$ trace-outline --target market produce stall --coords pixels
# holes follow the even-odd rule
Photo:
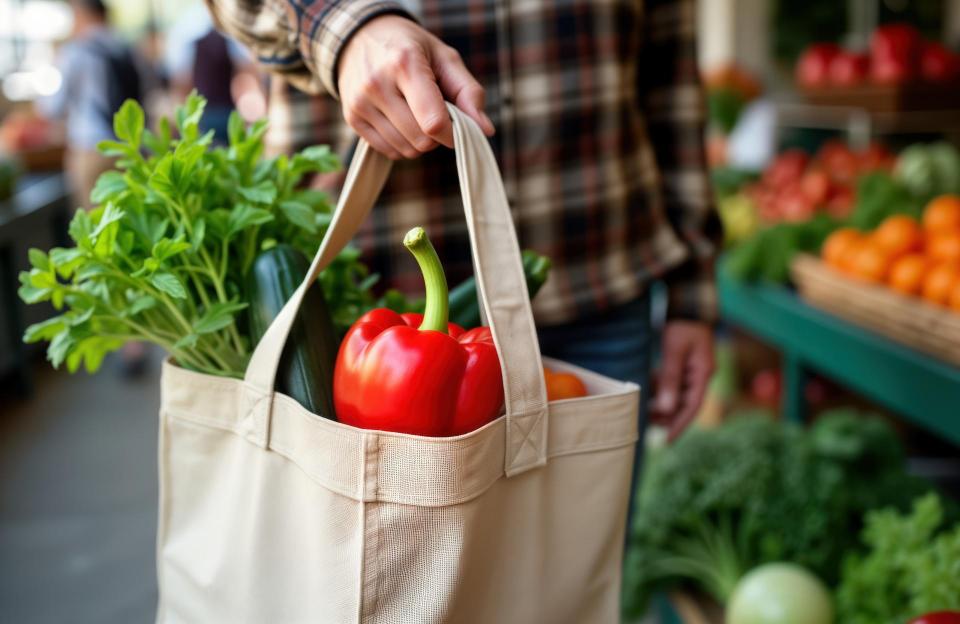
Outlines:
[[[864,147],[877,135],[920,133],[956,133],[960,128],[960,93],[955,84],[960,75],[960,58],[936,39],[925,39],[918,29],[909,24],[896,23],[879,26],[869,33],[869,47],[863,51],[846,49],[832,42],[814,42],[805,48],[795,64],[795,80],[803,101],[798,102],[796,96],[777,100],[778,121],[781,127],[800,127],[845,130],[851,145]]]
[[[784,64],[795,68],[794,90],[777,89],[769,99],[775,152],[762,168],[713,158],[715,190],[728,249],[716,266],[721,319],[732,335],[726,357],[744,370],[720,371],[715,379],[720,408],[705,412],[700,428],[669,447],[653,448],[641,487],[626,571],[626,613],[638,614],[651,604],[662,622],[696,624],[775,622],[957,622],[958,614],[930,612],[960,608],[960,578],[950,566],[960,534],[957,506],[946,487],[957,467],[950,455],[960,440],[960,236],[960,153],[957,148],[960,57],[943,46],[936,32],[897,24],[877,26],[876,17],[836,43],[815,43]],[[910,474],[932,456],[944,467],[939,484]],[[728,129],[717,114],[713,132],[725,135]],[[818,35],[804,31],[805,46]]]
[[[721,214],[730,225],[727,230],[738,234],[718,270],[721,312],[724,318],[782,351],[784,375],[783,411],[788,419],[800,421],[804,413],[803,389],[808,372],[815,371],[952,440],[960,441],[960,417],[952,407],[960,403],[960,347],[951,339],[960,318],[954,303],[954,291],[960,292],[960,169],[960,153],[947,143],[911,145],[896,156],[876,147],[858,154],[838,143],[828,143],[812,158],[797,149],[783,152],[755,183],[747,182],[721,200]],[[753,228],[742,228],[745,210],[756,212]],[[846,194],[842,208],[833,203],[838,193]],[[796,281],[800,292],[789,288]]]

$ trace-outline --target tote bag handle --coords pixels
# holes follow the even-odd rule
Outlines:
[[[447,104],[452,119],[456,162],[475,268],[480,302],[488,320],[502,365],[506,410],[505,472],[509,477],[546,463],[547,423],[547,404],[540,352],[522,267],[520,251],[502,181],[490,145],[475,122],[454,106]],[[346,176],[346,180],[328,230],[306,277],[268,329],[254,351],[245,376],[245,385],[261,398],[264,442],[269,438],[274,383],[283,348],[307,289],[353,237],[373,206],[388,176],[392,162],[360,140]]]

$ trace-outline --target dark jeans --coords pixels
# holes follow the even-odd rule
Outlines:
[[[214,130],[215,134],[213,140],[216,145],[225,145],[229,143],[228,132],[228,126],[229,118],[234,109],[227,107],[213,107],[209,106],[205,109],[199,125],[200,131],[204,133],[210,130]]]
[[[650,397],[650,370],[654,339],[651,323],[650,295],[645,295],[636,300],[594,317],[579,320],[565,325],[541,327],[538,333],[542,354],[574,364],[613,378],[638,383],[641,388],[639,423],[640,437],[635,454],[628,520],[632,513],[633,499],[642,458],[642,450],[647,418],[647,407]]]

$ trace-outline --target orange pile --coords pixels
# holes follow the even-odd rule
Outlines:
[[[908,215],[889,216],[872,232],[864,233],[851,228],[842,228],[832,233],[826,240],[821,250],[822,257],[827,264],[844,273],[861,280],[885,285],[902,294],[921,297],[934,304],[948,307],[960,312],[960,195],[943,195],[934,199],[925,207],[921,224]]]

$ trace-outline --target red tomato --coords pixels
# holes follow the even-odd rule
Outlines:
[[[814,214],[816,206],[812,200],[804,193],[799,182],[795,182],[784,187],[778,196],[778,204],[780,215],[784,221],[793,222],[801,222],[809,220]]]
[[[960,74],[960,59],[940,43],[934,42],[927,42],[923,45],[920,57],[920,68],[921,76],[927,81],[944,83],[954,81]]]
[[[764,369],[755,374],[751,382],[751,393],[754,399],[758,402],[767,405],[776,405],[779,401],[781,392],[782,380],[780,371],[773,369]]]
[[[849,187],[839,186],[834,188],[826,204],[826,211],[832,216],[838,218],[845,218],[850,215],[853,209],[855,201],[855,197],[853,192]]]
[[[895,85],[907,83],[913,78],[913,68],[905,63],[898,60],[879,60],[873,62],[871,66],[871,77],[875,83],[883,85]]]
[[[828,72],[831,61],[842,50],[834,43],[816,43],[807,47],[798,59],[796,67],[796,80],[802,87],[824,87],[828,82]]]
[[[778,155],[771,166],[764,172],[762,180],[765,185],[778,189],[785,185],[799,180],[807,166],[809,158],[804,151],[796,149],[790,149]]]
[[[907,624],[960,624],[960,612],[956,611],[941,611],[930,613],[913,619]]]
[[[830,62],[828,72],[830,83],[837,86],[853,86],[861,84],[866,81],[870,70],[870,60],[867,54],[842,51],[834,56]]]
[[[876,29],[870,39],[872,76],[875,82],[883,84],[897,84],[909,81],[914,78],[921,42],[920,35],[916,28],[908,24],[887,24]]]
[[[816,168],[812,168],[807,171],[800,180],[800,186],[801,190],[814,206],[818,207],[824,204],[828,196],[830,189],[830,182],[829,177],[823,170]]]
[[[882,171],[891,171],[895,162],[895,157],[884,145],[877,143],[871,143],[871,145],[859,155],[860,162],[859,169],[860,172],[865,172],[881,170]]]
[[[909,62],[915,59],[922,41],[919,31],[914,26],[904,23],[891,23],[878,27],[872,35],[870,43],[871,54],[875,60],[884,59],[897,59]]]
[[[766,223],[771,223],[779,221],[781,217],[779,210],[779,204],[776,192],[764,189],[756,195],[755,203],[757,208],[757,212],[761,220]]]
[[[822,165],[827,166],[836,153],[841,153],[850,152],[850,149],[844,141],[837,139],[833,139],[823,143],[817,151],[815,155],[815,160],[820,162]]]
[[[832,179],[842,183],[849,183],[857,174],[859,167],[859,159],[843,141],[834,140],[824,143],[817,154],[817,158]]]

